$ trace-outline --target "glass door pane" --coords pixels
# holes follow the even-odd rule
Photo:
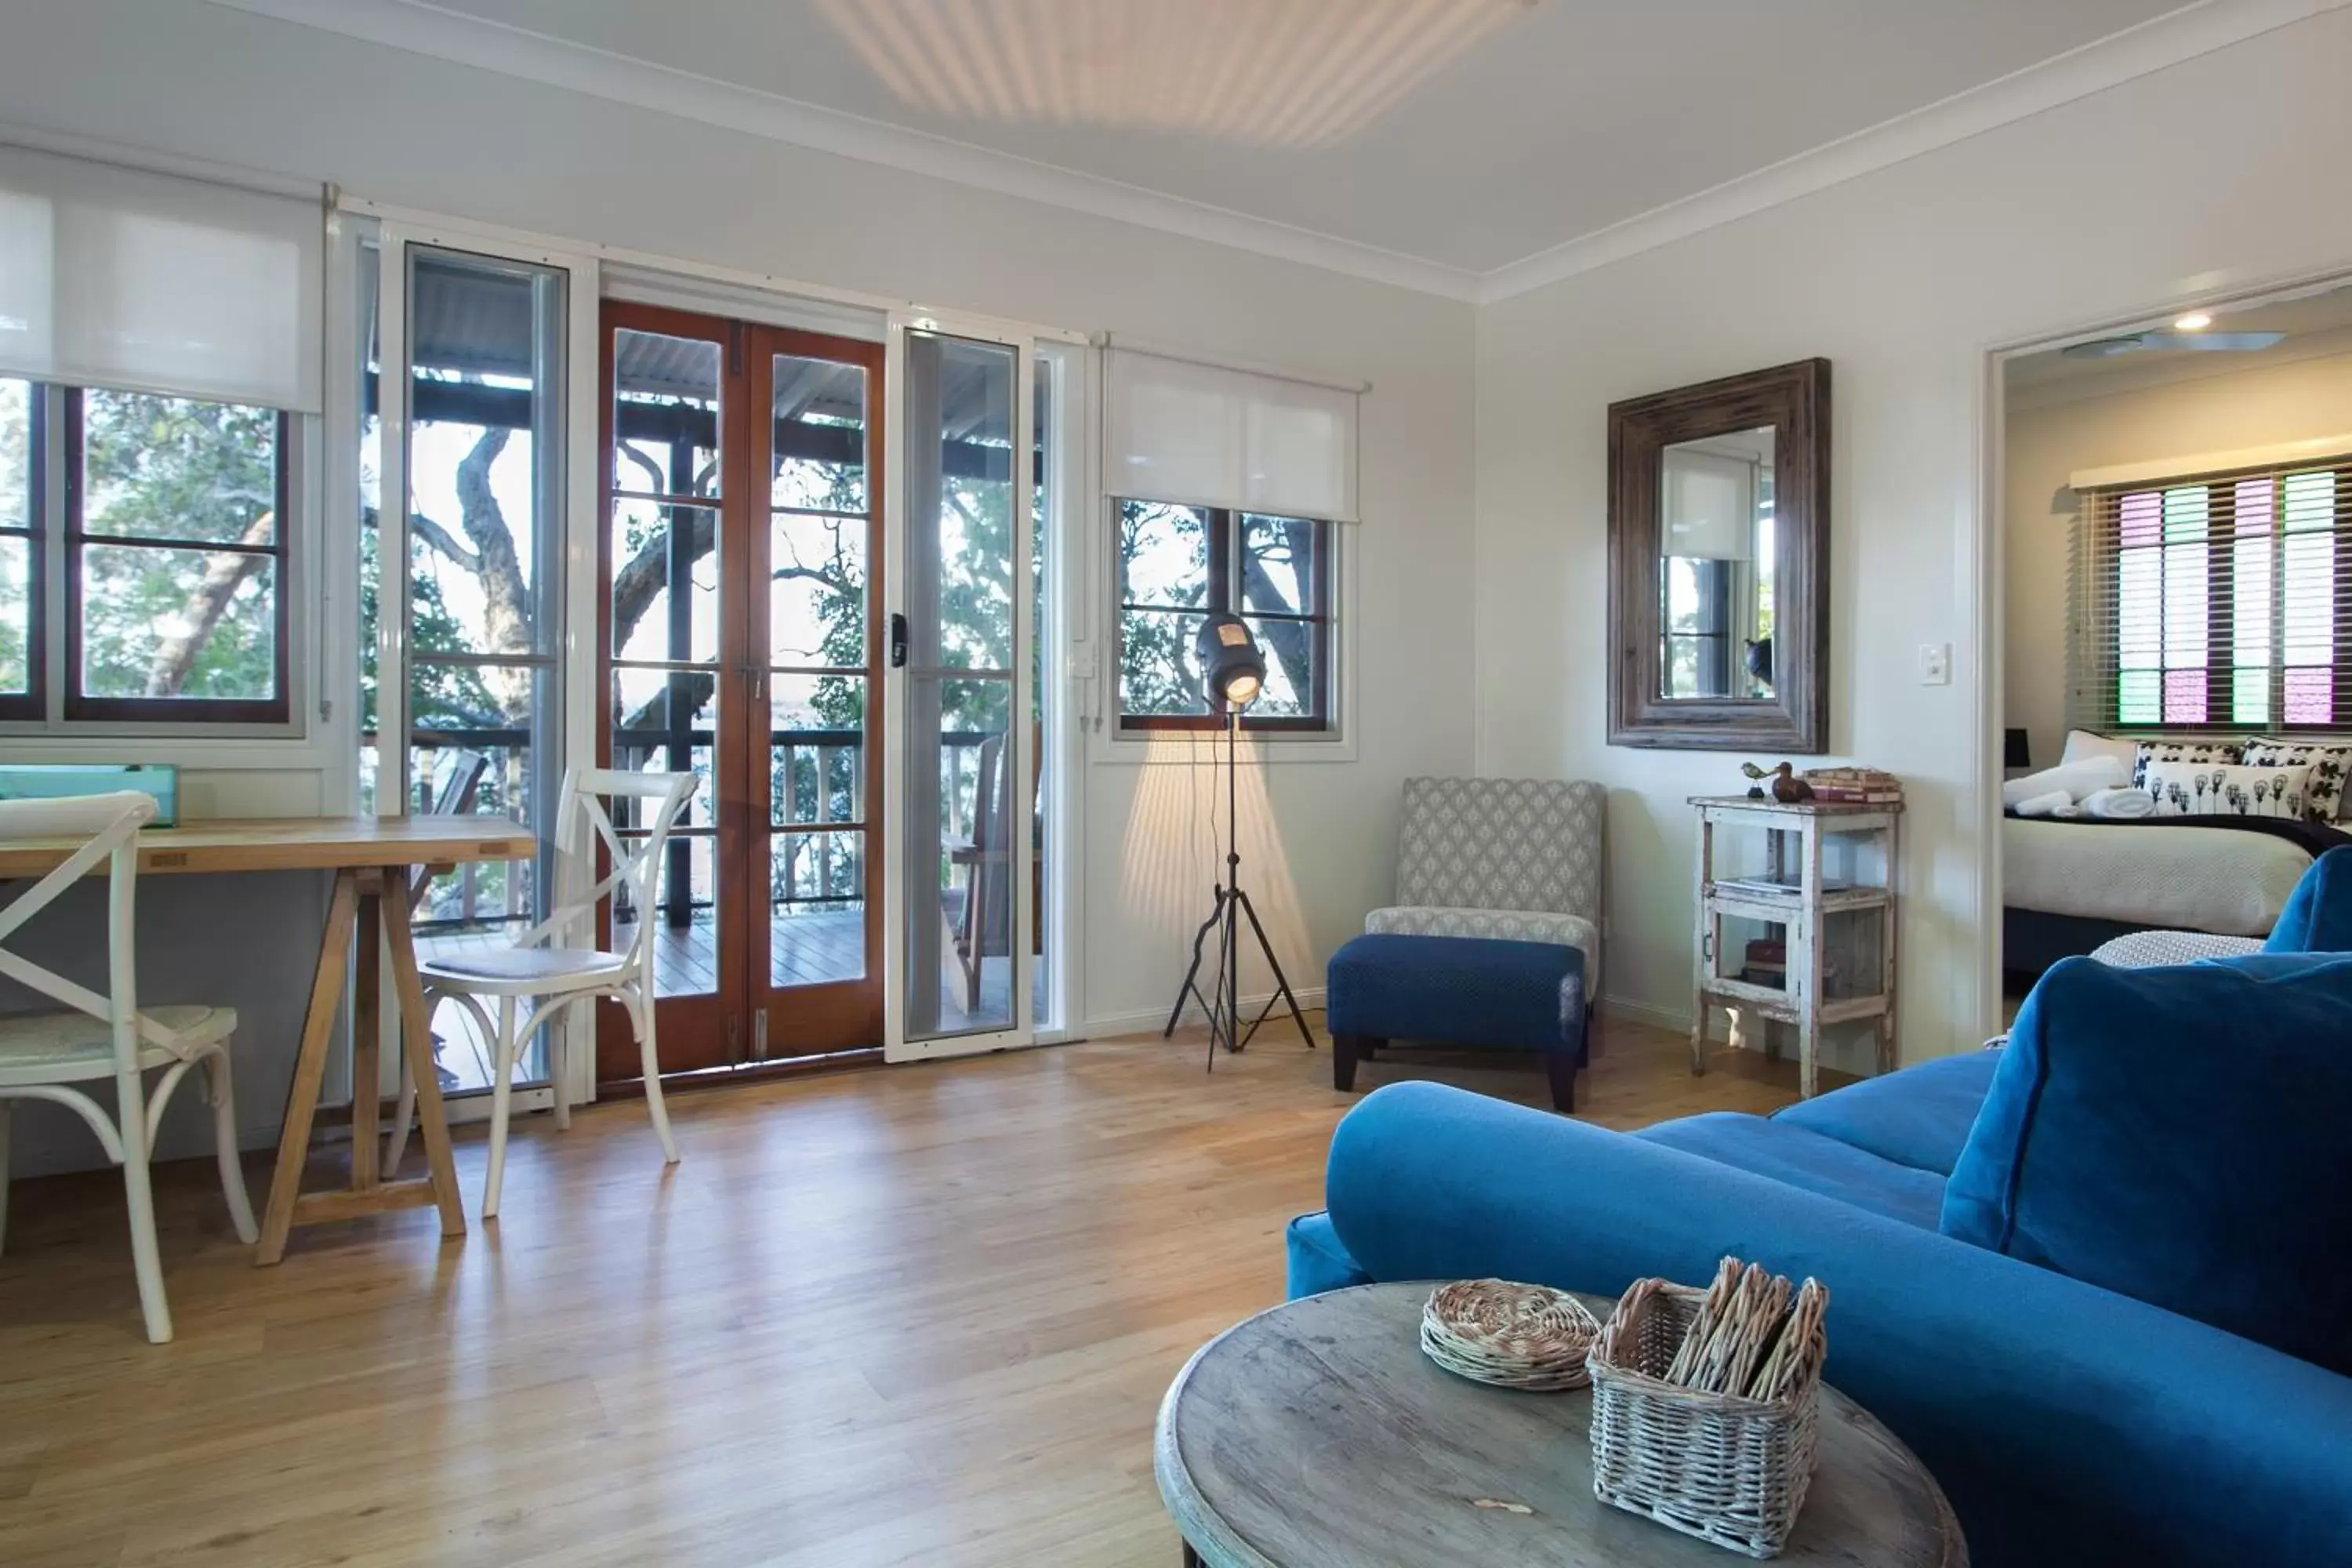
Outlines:
[[[380,747],[379,792],[390,781],[406,813],[498,815],[529,824],[543,846],[535,862],[462,867],[431,879],[413,910],[422,955],[502,945],[541,917],[562,761],[561,675],[567,274],[562,269],[407,243],[400,247],[405,269],[405,366],[396,367],[407,410],[397,473],[408,504],[390,530],[373,505],[363,509],[362,571],[373,573],[377,592],[363,598],[368,612],[398,614],[402,637],[367,641],[396,649],[404,668],[388,701],[383,681],[369,681],[369,718],[393,718],[406,738],[399,751]],[[445,1002],[430,1022],[445,1091],[486,1090],[494,1074],[490,1045],[466,1009]],[[524,1081],[544,1079],[543,1042],[534,1041],[521,1066]],[[396,554],[381,550],[379,535],[405,537]]]
[[[753,946],[766,994],[752,1055],[769,1060],[873,1047],[883,1034],[877,854],[870,847],[881,807],[877,755],[880,641],[871,585],[879,527],[874,479],[877,458],[869,413],[884,371],[879,345],[772,328],[755,334],[767,380],[766,470],[752,574],[766,584],[753,653],[766,732],[753,746],[754,799],[765,803],[766,895],[753,910]]]
[[[1013,724],[1030,618],[1027,544],[1034,458],[1016,465],[1024,399],[1019,351],[1010,346],[909,331],[906,339],[906,759],[904,791],[906,951],[905,1038],[913,1041],[1014,1029],[1022,1023],[1016,986],[1025,982],[1031,942],[1016,922],[1036,820],[1027,761],[1035,730],[1026,712]]]
[[[635,908],[623,889],[610,905],[611,943],[625,948],[642,921],[651,921],[662,1058],[666,1070],[694,1070],[740,1059],[745,1036],[740,1002],[729,994],[732,965],[740,961],[740,926],[727,916],[745,876],[740,847],[730,844],[726,798],[740,752],[726,735],[743,721],[740,671],[740,571],[724,508],[749,503],[751,486],[724,469],[733,459],[727,431],[741,377],[729,374],[726,321],[608,302],[605,308],[603,618],[606,764],[618,771],[692,774],[696,784],[663,852],[651,909]],[[606,1005],[599,1029],[599,1078],[635,1078],[638,1068],[632,1033],[617,1007]],[[625,838],[635,838],[634,820],[615,816]]]

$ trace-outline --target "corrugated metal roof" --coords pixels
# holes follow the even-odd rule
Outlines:
[[[409,308],[415,363],[423,369],[527,381],[534,374],[534,311],[531,281],[526,277],[419,258]],[[615,346],[615,378],[620,394],[629,396],[715,402],[719,394],[721,353],[717,343],[624,331]],[[1011,432],[1008,392],[1002,360],[990,351],[951,342],[942,359],[944,420],[950,438],[1004,441]],[[860,366],[780,356],[774,384],[777,418],[862,421],[866,389]]]

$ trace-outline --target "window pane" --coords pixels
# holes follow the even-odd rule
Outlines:
[[[2199,485],[2176,488],[2164,492],[2163,530],[2165,542],[2168,544],[2200,542],[2208,537],[2210,499],[2206,487]]]
[[[770,655],[772,665],[863,667],[866,660],[866,545],[869,525],[865,517],[843,518],[786,513],[772,519],[770,576]]]
[[[772,826],[857,823],[865,817],[864,742],[866,709],[866,679],[848,676],[778,675],[772,677],[770,702],[770,821]]]
[[[554,531],[562,403],[560,358],[562,274],[451,254],[412,253],[412,292],[415,319],[408,460],[412,644],[419,652],[523,654],[552,652]]]
[[[836,831],[772,835],[771,842],[771,984],[778,988],[860,979],[865,973],[864,833]]]
[[[2334,662],[2335,537],[2330,533],[2289,533],[2282,542],[2284,586],[2282,638],[2283,662],[2292,666],[2317,666]]]
[[[538,694],[552,684],[534,671],[517,671],[521,692],[506,723],[475,725],[420,721],[410,746],[411,812],[425,814],[464,807],[464,814],[534,821],[536,778],[530,710]],[[481,931],[537,919],[534,862],[464,865],[435,876],[415,917],[420,926]],[[467,775],[475,779],[470,802],[457,798]]]
[[[779,354],[773,358],[772,508],[864,513],[866,509],[866,374],[862,366]]]
[[[31,386],[26,381],[0,379],[0,529],[31,528],[37,522],[31,480]]]
[[[2270,671],[2265,668],[2238,668],[2233,675],[2231,721],[2239,724],[2264,725],[2270,723]]]
[[[2118,722],[2125,724],[2152,724],[2160,722],[2162,718],[2159,690],[2160,671],[2149,670],[2126,670],[2118,679]]]
[[[2336,475],[2332,470],[2294,474],[2285,478],[2284,492],[2284,522],[2287,532],[2332,531],[2335,522]]]
[[[2118,563],[2116,633],[2119,668],[2126,670],[2157,668],[2160,664],[2162,649],[2162,552],[2152,548],[2125,551]]]
[[[96,698],[267,700],[276,695],[276,561],[270,554],[91,544],[81,551],[82,694]]]
[[[2164,552],[2164,655],[2167,668],[2202,667],[2207,658],[2209,626],[2209,552],[2204,542],[2168,545]]]
[[[1192,648],[1206,617],[1202,615],[1146,610],[1123,610],[1120,614],[1120,713],[1128,715],[1203,715],[1210,711]]]
[[[1264,718],[1305,716],[1313,712],[1317,679],[1315,658],[1318,627],[1309,622],[1288,620],[1268,620],[1253,616],[1244,618],[1267,659],[1267,675],[1260,698],[1246,710],[1247,716]]]
[[[1130,500],[1122,502],[1118,531],[1119,592],[1124,603],[1183,607],[1202,607],[1211,602],[1208,569],[1208,519],[1200,509]]]
[[[719,629],[718,513],[714,509],[683,505],[668,506],[643,500],[618,499],[614,501],[609,552],[612,571],[611,619],[614,658],[623,659],[707,663],[718,658]],[[673,572],[683,571],[690,586],[682,605],[669,592]]]
[[[2328,668],[2290,668],[2284,672],[2284,718],[2287,724],[2328,724],[2333,721],[2334,672]]]
[[[31,635],[30,542],[26,537],[0,535],[0,694],[23,694],[29,690],[30,674],[28,653]]]
[[[82,394],[82,532],[91,535],[114,535],[267,547],[276,539],[278,415],[270,410],[92,389]]]
[[[720,351],[717,342],[623,330],[614,334],[615,380],[613,412],[616,435],[611,483],[618,491],[716,499],[719,495]]]
[[[1306,615],[1315,611],[1321,563],[1317,558],[1319,528],[1314,521],[1246,515],[1242,525],[1242,599],[1244,611]]]
[[[665,845],[656,880],[654,940],[655,991],[657,996],[706,994],[716,991],[716,845],[709,837],[674,836]],[[625,952],[634,936],[638,911],[635,909],[629,882],[614,893],[611,906],[613,942]]]
[[[693,773],[698,784],[677,823],[680,826],[709,827],[715,824],[713,750],[717,721],[715,676],[709,672],[673,672],[628,668],[614,669],[611,739],[612,767],[620,771]]]
[[[2166,672],[2164,693],[2164,719],[2168,723],[2204,723],[2208,714],[2208,688],[2206,671],[2200,669],[2170,669]]]

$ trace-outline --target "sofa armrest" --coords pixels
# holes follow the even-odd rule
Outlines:
[[[2083,1563],[2352,1562],[2352,1380],[2160,1309],[1843,1204],[1636,1138],[1433,1085],[1407,1083],[1378,1089],[1340,1122],[1331,1151],[1326,1193],[1339,1241],[1375,1280],[1496,1276],[1614,1295],[1646,1274],[1701,1282],[1727,1253],[1831,1287],[1828,1377],[1902,1436],[1946,1487],[1980,1564]]]

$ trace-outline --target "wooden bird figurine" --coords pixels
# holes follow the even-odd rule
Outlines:
[[[1809,784],[1794,776],[1793,763],[1784,760],[1769,771],[1751,762],[1741,763],[1743,774],[1751,780],[1760,781],[1769,778],[1771,797],[1782,804],[1793,804],[1813,798],[1813,791]],[[1751,797],[1760,795],[1761,790],[1750,790]]]

